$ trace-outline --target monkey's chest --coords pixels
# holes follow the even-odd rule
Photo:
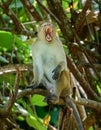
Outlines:
[[[43,58],[43,64],[44,66],[49,68],[50,66],[52,68],[56,66],[57,62],[56,56],[54,55],[50,56],[52,55],[47,55],[47,53],[45,58]]]
[[[43,53],[42,57],[43,61],[43,66],[46,74],[47,73],[52,73],[52,72],[59,63],[60,61],[59,62],[60,59],[57,54],[58,53],[55,46],[50,46],[50,48],[44,49],[43,48]]]

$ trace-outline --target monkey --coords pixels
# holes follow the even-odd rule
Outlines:
[[[32,48],[33,69],[34,77],[34,83],[33,88],[35,88],[39,86],[41,84],[46,87],[46,88],[51,94],[45,97],[45,101],[49,101],[48,100],[54,103],[58,103],[61,96],[65,96],[69,97],[70,100],[69,101],[70,105],[75,108],[70,102],[72,102],[70,96],[71,98],[71,90],[70,79],[69,70],[67,66],[66,54],[65,53],[61,40],[60,40],[55,27],[52,23],[48,22],[44,22],[39,28],[36,41],[33,43]],[[81,124],[80,129],[81,130],[83,130],[82,121],[81,123],[80,117],[77,117],[79,121],[77,122]]]
[[[46,86],[49,91],[53,94],[57,101],[59,100],[59,98],[61,91],[59,90],[58,92],[58,88],[54,87],[58,82],[60,75],[63,70],[68,71],[67,66],[65,54],[61,41],[60,41],[56,32],[55,26],[53,24],[49,23],[43,23],[39,29],[38,33],[38,37],[32,47],[32,53],[33,63],[34,81],[34,87],[37,86],[39,86],[39,84],[43,84],[43,86]],[[68,87],[70,87],[69,85]]]

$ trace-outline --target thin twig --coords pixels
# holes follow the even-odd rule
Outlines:
[[[12,1],[13,0],[9,0],[5,2],[3,1],[5,0],[2,0],[2,3],[8,8],[10,5]]]
[[[19,69],[17,69],[17,73],[15,82],[13,92],[10,98],[7,103],[4,107],[6,107],[3,109],[7,111],[5,111],[6,115],[8,115],[16,99],[18,91],[20,80],[21,75]]]
[[[47,8],[43,5],[41,1],[37,0],[36,0],[39,5],[48,13],[59,23],[60,23],[60,20]]]
[[[41,17],[34,6],[31,4],[30,0],[24,1],[26,0],[21,0],[21,1],[24,6],[33,17],[33,19],[34,17],[36,21],[42,21],[42,18]]]
[[[21,129],[17,126],[18,125],[14,123],[8,118],[6,118],[6,121],[11,125],[17,129],[15,130],[23,130]]]
[[[2,7],[4,14],[5,12],[7,16],[8,15],[12,20],[15,26],[15,28],[18,32],[22,32],[20,31],[25,30],[25,28],[20,22],[13,11],[5,6],[5,4],[3,4],[2,6],[1,4],[1,9]]]
[[[23,65],[25,64],[22,65],[18,64],[16,65],[8,65],[0,67],[0,75],[3,75],[4,74],[17,72],[17,69],[15,68],[19,68],[19,71],[27,71],[32,69],[32,65],[28,64],[29,65]]]
[[[7,117],[9,114],[13,105],[14,105],[14,103],[16,100],[17,95],[20,81],[20,77],[21,75],[19,70],[17,67],[17,73],[15,82],[13,92],[11,96],[7,102],[3,107],[4,108],[0,108],[0,116],[3,117]]]
[[[1,27],[0,26],[0,30],[7,31],[8,31],[15,34],[22,34],[27,36],[36,37],[36,31],[34,32],[35,31],[30,31],[26,29],[26,30],[23,29],[19,32],[18,30],[4,27],[5,28]]]
[[[74,76],[75,74],[75,77],[83,88],[87,94],[90,98],[95,99],[99,101],[101,101],[101,100],[93,90],[90,85],[84,78],[75,65],[69,57],[67,55],[67,60],[68,66],[70,70],[73,74]]]
[[[36,94],[39,94],[45,96],[49,94],[50,93],[46,90],[42,89],[26,89],[22,90],[22,91],[18,93],[17,97],[16,101],[17,100],[24,97],[25,96]]]

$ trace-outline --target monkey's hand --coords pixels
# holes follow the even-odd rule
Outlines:
[[[52,77],[54,80],[58,80],[60,76],[61,70],[61,65],[59,65],[51,72],[54,73]]]
[[[45,97],[44,102],[47,102],[49,104],[57,104],[59,102],[59,98],[55,95],[49,95]]]

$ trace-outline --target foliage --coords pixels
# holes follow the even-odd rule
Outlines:
[[[2,126],[0,126],[2,130],[4,130],[5,125],[9,130],[14,128],[18,130],[22,129],[26,130],[30,130],[34,129],[39,130],[46,130],[50,126],[45,126],[43,122],[45,116],[49,114],[51,115],[51,119],[50,123],[54,126],[57,126],[60,107],[54,106],[50,111],[50,107],[47,104],[43,102],[44,96],[34,94],[32,97],[28,93],[24,96],[19,99],[18,98],[19,93],[23,92],[27,86],[31,84],[33,77],[32,68],[28,65],[32,65],[31,48],[32,44],[36,37],[37,28],[40,24],[41,20],[42,21],[52,20],[56,26],[60,37],[64,45],[64,48],[67,53],[68,50],[68,55],[72,59],[68,61],[68,66],[71,72],[75,78],[75,85],[78,86],[80,93],[83,98],[87,97],[97,102],[101,102],[101,14],[101,6],[99,1],[97,0],[92,1],[88,0],[83,1],[75,0],[60,0],[60,2],[57,0],[27,0],[25,3],[25,0],[0,0],[0,114],[0,123],[6,123]],[[84,122],[85,129],[93,130],[96,126],[101,129],[101,113],[96,106],[95,111],[92,107],[87,109],[86,113],[87,117]],[[16,82],[17,74],[20,75],[21,72],[21,76],[19,82],[19,90],[15,92],[17,84]],[[2,115],[3,108],[5,111],[5,106],[10,109],[6,112],[7,116]],[[16,96],[15,100],[10,100],[13,94]],[[91,117],[92,113],[94,113],[94,118]],[[12,107],[8,106],[9,101]],[[91,122],[92,123],[86,123],[86,121]],[[72,66],[72,61],[75,67]],[[4,116],[4,121],[1,119]],[[82,88],[83,92],[81,90]]]

